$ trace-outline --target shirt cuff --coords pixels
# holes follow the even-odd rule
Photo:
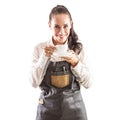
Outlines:
[[[76,64],[77,65],[73,67],[72,65],[71,68],[71,69],[75,74],[80,73],[81,73],[83,65],[80,61]]]
[[[74,67],[71,66],[71,69],[76,78],[76,79],[79,83],[81,85],[85,87],[85,88],[89,88],[90,86],[90,77],[89,72],[87,67],[79,61],[77,65]]]

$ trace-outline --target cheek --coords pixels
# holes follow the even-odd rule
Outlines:
[[[53,29],[51,29],[53,34],[56,35],[60,33],[60,30],[52,28]],[[69,36],[70,32],[70,29],[72,28],[66,28],[68,29],[64,29],[64,33],[68,34]]]
[[[58,33],[58,31],[53,28],[51,28],[51,32],[54,34]]]
[[[53,34],[57,35],[58,33],[59,35],[59,31],[57,30],[53,30]]]
[[[70,33],[70,29],[68,29],[66,30],[69,35]]]

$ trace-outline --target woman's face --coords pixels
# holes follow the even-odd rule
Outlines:
[[[55,45],[60,44],[64,44],[66,41],[70,33],[71,26],[71,22],[69,16],[66,14],[56,14],[58,15],[53,15],[51,21],[49,23],[49,27],[51,28],[52,32],[53,42]]]

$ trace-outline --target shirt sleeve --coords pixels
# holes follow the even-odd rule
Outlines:
[[[91,84],[90,79],[90,74],[89,70],[84,61],[84,54],[83,49],[79,55],[78,54],[79,60],[78,64],[74,67],[71,66],[71,69],[76,78],[80,85],[84,86],[85,88],[89,88]]]
[[[39,86],[41,83],[43,79],[46,72],[47,67],[49,62],[49,58],[45,56],[44,50],[43,50],[41,46],[37,47],[35,47],[33,54],[32,67],[31,72],[30,81],[33,87],[35,87],[35,88]]]

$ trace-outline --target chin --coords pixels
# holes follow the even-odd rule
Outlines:
[[[58,38],[58,41],[65,42],[67,38],[68,37],[63,37],[65,38]]]
[[[62,38],[57,36],[54,38],[56,42],[56,44],[64,44],[66,42],[67,38],[67,36]]]
[[[66,39],[62,39],[58,40],[60,44],[64,44],[66,41]]]

